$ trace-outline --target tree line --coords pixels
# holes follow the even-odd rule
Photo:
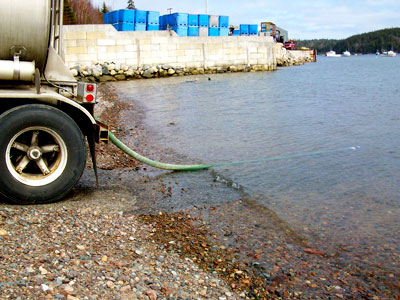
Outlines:
[[[297,40],[297,47],[306,47],[311,49],[315,49],[320,53],[325,53],[331,50],[341,53],[347,50],[353,53],[368,54],[392,50],[396,52],[400,52],[400,27],[395,28],[389,28],[367,33],[355,35],[345,39],[340,40],[332,39],[324,39],[302,40]]]
[[[103,1],[102,7],[94,7],[94,6],[91,0],[64,0],[64,24],[68,25],[73,24],[103,24],[103,14],[112,10],[112,8],[106,5],[106,1]],[[133,0],[127,0],[127,9],[136,9],[135,5]]]

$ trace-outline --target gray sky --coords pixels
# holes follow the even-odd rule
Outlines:
[[[289,31],[289,37],[296,39],[331,38],[339,39],[346,38],[352,35],[392,27],[400,27],[400,0],[318,0],[314,1],[292,0],[271,1],[263,0],[252,0],[248,1],[238,0],[223,1],[219,0],[208,0],[208,14],[225,15],[230,16],[230,24],[234,25],[243,24],[259,24],[264,21],[270,21]],[[196,13],[205,13],[206,7],[206,0],[197,1],[181,0],[136,0],[134,2],[137,9],[158,11],[162,14],[168,14],[168,8],[172,8],[172,12]],[[95,5],[101,6],[104,1],[107,6],[117,9],[127,8],[127,0],[92,0]]]

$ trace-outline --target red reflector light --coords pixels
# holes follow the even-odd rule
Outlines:
[[[89,83],[86,87],[86,90],[89,92],[93,92],[94,90],[94,85],[90,84]]]
[[[86,96],[86,101],[91,102],[94,100],[94,96],[90,94]]]

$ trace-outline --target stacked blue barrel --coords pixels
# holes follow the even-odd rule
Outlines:
[[[229,32],[229,17],[225,16],[198,14],[176,13],[160,16],[159,12],[151,11],[137,10],[121,9],[104,14],[104,24],[111,24],[119,31],[148,31],[169,30],[173,30],[180,36],[188,36],[192,37],[201,36],[228,36]],[[249,35],[250,33],[243,33],[240,30],[240,35]],[[244,25],[247,26],[253,26],[251,25]]]
[[[173,13],[175,14],[171,14],[169,18],[170,22],[171,29],[175,31],[178,35],[183,37],[187,36],[188,32],[188,14],[186,13]]]
[[[113,11],[104,14],[104,24],[111,24],[119,31],[152,31],[159,30],[159,12],[139,10],[122,9],[120,10]]]
[[[149,31],[158,31],[160,30],[159,17],[159,12],[153,11],[147,11],[147,23],[146,30]]]
[[[170,14],[161,16],[159,17],[160,21],[160,29],[163,30],[173,30],[180,36],[187,36],[188,34],[188,14],[186,13],[173,13],[175,14]]]
[[[258,25],[256,24],[250,24],[249,27],[249,35],[258,35]]]
[[[227,16],[219,16],[219,35],[222,36],[228,36],[229,34],[229,17]]]
[[[232,35],[237,35],[246,36],[257,35],[258,33],[258,25],[256,24],[241,24],[239,28],[239,30],[234,30]]]
[[[146,31],[147,15],[147,11],[139,10],[135,10],[135,31]]]
[[[188,29],[187,36],[194,37],[199,36],[199,15],[193,14],[189,14],[188,17]]]
[[[172,14],[160,16],[160,29],[163,30],[171,29],[175,31],[179,36],[188,36],[192,37],[199,36],[228,36],[229,30],[229,16],[224,16],[197,14],[175,13]]]
[[[210,15],[209,18],[209,36],[219,36],[219,16],[215,15]]]
[[[199,25],[199,36],[208,36],[209,34],[209,15],[204,14],[200,14],[198,15]]]

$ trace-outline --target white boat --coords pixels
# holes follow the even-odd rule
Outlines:
[[[336,54],[336,52],[331,50],[332,51],[327,52],[326,55],[328,57],[341,57],[341,54]]]
[[[394,51],[390,50],[391,51],[385,51],[380,55],[382,56],[391,57],[395,57],[397,55]]]
[[[343,56],[347,57],[351,56],[351,53],[347,50],[343,52]]]

